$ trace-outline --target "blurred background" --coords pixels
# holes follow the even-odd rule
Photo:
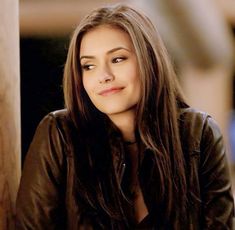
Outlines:
[[[219,125],[224,135],[228,151],[229,164],[235,165],[235,118],[234,105],[235,49],[235,4],[233,0],[159,0],[138,0],[120,1],[82,0],[20,0],[19,4],[20,16],[20,60],[21,96],[22,160],[24,158],[34,133],[36,127],[40,120],[50,111],[63,108],[62,81],[63,69],[71,33],[84,15],[101,5],[122,2],[136,6],[149,15],[160,32],[170,54],[184,92],[189,104],[212,115]]]
[[[181,85],[189,104],[198,109],[208,112],[218,123],[222,131],[227,149],[227,156],[235,189],[235,41],[235,0],[132,0],[120,1],[112,0],[108,1],[94,0],[1,0],[0,9],[0,139],[0,230],[9,230],[14,229],[15,202],[24,159],[38,123],[50,111],[60,109],[64,107],[62,88],[63,70],[71,34],[83,16],[92,10],[102,5],[106,4],[123,2],[137,7],[149,15],[160,33],[170,54]]]

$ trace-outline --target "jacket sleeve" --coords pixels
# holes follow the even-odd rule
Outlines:
[[[40,122],[28,151],[24,164],[21,180],[16,203],[16,229],[21,230],[32,229],[36,230],[55,229],[64,229],[65,216],[63,212],[64,200],[65,167],[63,153],[63,148],[62,139],[54,117],[51,113]]]
[[[202,204],[202,217],[203,221],[202,223],[203,229],[233,229],[232,225],[234,214],[234,204],[231,186],[231,181],[225,149],[221,133],[217,125],[211,117],[207,117],[203,130],[202,138],[201,143],[201,156],[199,174],[200,176]]]

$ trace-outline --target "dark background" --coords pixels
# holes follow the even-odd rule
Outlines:
[[[22,144],[22,163],[24,159],[36,128],[41,119],[48,113],[51,111],[63,108],[64,106],[62,84],[63,72],[64,64],[66,59],[68,44],[69,43],[68,38],[62,38],[21,38],[20,43],[20,58],[21,62],[20,66],[21,70],[21,110]]]

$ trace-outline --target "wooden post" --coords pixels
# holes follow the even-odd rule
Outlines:
[[[1,21],[0,30],[0,230],[10,230],[14,229],[14,210],[16,197],[20,175],[20,99],[20,86],[19,63],[19,14],[18,10],[19,8],[17,0],[1,0],[0,15],[0,23]]]

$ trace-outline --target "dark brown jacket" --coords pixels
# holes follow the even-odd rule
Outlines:
[[[16,212],[16,229],[20,230],[33,229],[37,230],[56,229],[97,229],[90,226],[81,224],[80,217],[81,210],[76,204],[76,199],[73,192],[75,172],[74,157],[74,150],[70,138],[71,133],[66,110],[60,110],[49,114],[42,120],[37,129],[25,161],[19,190],[17,199]],[[234,213],[234,206],[229,175],[224,146],[221,134],[217,126],[212,118],[203,112],[199,112],[190,108],[182,109],[179,119],[180,125],[180,131],[186,164],[187,176],[190,192],[190,209],[187,217],[185,217],[185,225],[180,229],[232,229],[232,221]],[[123,159],[116,159],[114,163],[121,176],[122,172]],[[144,197],[147,207],[151,206],[148,190],[142,187]]]

